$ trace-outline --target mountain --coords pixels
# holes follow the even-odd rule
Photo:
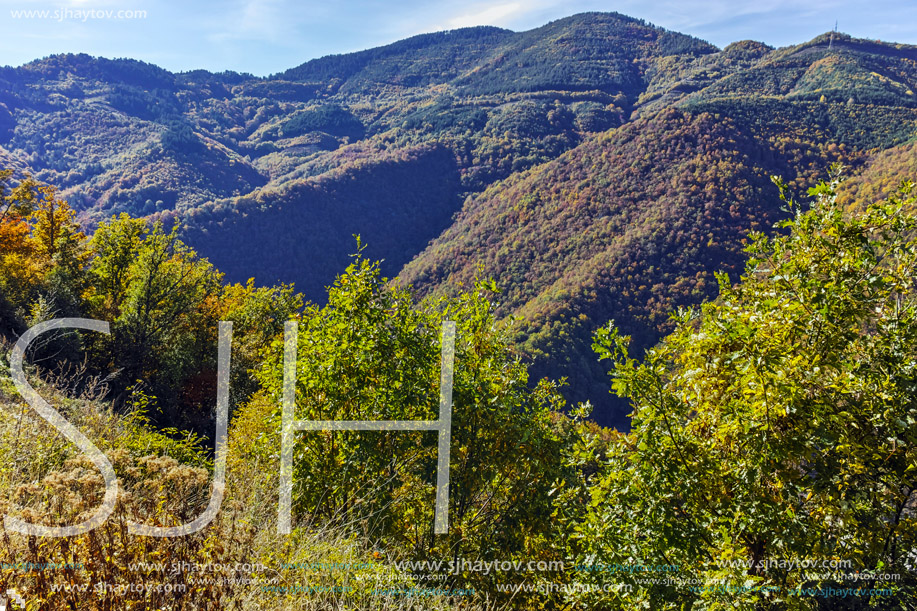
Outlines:
[[[513,176],[469,200],[454,224],[404,270],[400,278],[425,292],[450,292],[471,284],[476,274],[492,275],[503,288],[501,307],[523,318],[519,341],[534,358],[535,374],[567,377],[578,398],[599,397],[607,383],[591,349],[591,336],[597,325],[613,318],[634,339],[637,352],[649,347],[668,327],[667,312],[715,296],[714,271],[738,272],[743,266],[742,241],[748,229],[765,230],[781,217],[768,176],[779,168],[758,143],[730,120],[669,109],[650,118],[637,120],[592,139],[545,165]]]
[[[636,351],[651,345],[668,327],[665,311],[713,296],[715,271],[737,272],[742,266],[741,239],[751,230],[767,231],[783,214],[768,176],[779,173],[796,190],[811,186],[834,160],[847,164],[854,176],[846,193],[852,204],[885,188],[868,186],[900,177],[914,162],[912,139],[917,132],[917,48],[829,34],[780,50],[756,41],[740,41],[723,48],[619,14],[586,12],[523,33],[485,26],[427,34],[366,51],[316,59],[271,77],[199,71],[175,74],[142,62],[62,54],[0,71],[0,164],[60,186],[87,228],[121,211],[180,226],[184,239],[237,281],[254,276],[259,283],[293,282],[317,301],[357,247],[353,234],[359,234],[369,257],[384,259],[383,270],[426,296],[453,292],[480,273],[494,277],[502,288],[501,314],[521,316],[517,337],[539,375],[569,377],[568,398],[595,402],[598,421],[622,426],[625,407],[612,403],[591,348],[591,332],[611,318],[634,337]]]
[[[854,201],[871,201],[892,189],[913,170],[914,146],[906,143],[917,133],[917,114],[912,86],[917,80],[914,47],[885,46],[840,36],[776,51],[754,42],[736,43],[717,53],[697,57],[664,88],[660,71],[630,121],[616,129],[592,137],[556,159],[510,177],[469,198],[455,223],[402,271],[401,279],[427,293],[450,292],[483,271],[505,287],[503,309],[523,318],[518,339],[533,357],[535,374],[569,377],[572,399],[594,400],[602,394],[604,379],[590,347],[594,328],[611,319],[634,338],[633,351],[639,355],[671,327],[667,312],[716,296],[715,271],[735,273],[743,266],[742,239],[750,231],[767,231],[781,216],[776,190],[768,176],[781,175],[800,191],[814,183],[834,160],[848,163],[858,174],[844,187]],[[609,417],[612,424],[623,425],[618,415]],[[722,76],[704,85],[712,73]]]

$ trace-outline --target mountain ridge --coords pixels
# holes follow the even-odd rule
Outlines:
[[[145,62],[60,54],[0,71],[0,161],[62,189],[87,228],[121,211],[178,226],[185,240],[238,282],[254,275],[259,283],[294,282],[316,301],[346,264],[357,234],[363,235],[367,256],[382,260],[385,274],[413,284],[419,296],[453,291],[457,282],[467,285],[480,266],[505,287],[502,314],[524,316],[518,339],[540,375],[565,375],[590,392],[571,392],[569,399],[598,402],[598,419],[620,424],[621,409],[594,395],[600,371],[588,345],[592,331],[610,317],[634,335],[637,347],[650,346],[667,327],[660,312],[710,297],[713,272],[741,269],[739,242],[748,230],[767,230],[775,217],[767,174],[782,174],[794,188],[806,189],[836,160],[860,173],[878,153],[907,145],[917,132],[917,48],[826,33],[801,44],[775,49],[757,41],[738,41],[723,48],[616,13],[581,13],[521,33],[487,26],[424,34],[372,49],[314,59],[270,77],[202,71],[172,73]],[[904,164],[910,155],[888,155]]]

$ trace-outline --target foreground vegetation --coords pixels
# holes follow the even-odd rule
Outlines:
[[[3,174],[0,247],[3,341],[0,368],[0,512],[50,526],[77,523],[98,505],[105,487],[91,462],[69,445],[18,396],[8,372],[10,344],[27,326],[64,315],[111,320],[111,336],[71,333],[53,337],[31,352],[29,378],[44,397],[97,444],[115,466],[121,489],[117,508],[105,525],[87,534],[55,540],[3,531],[0,543],[0,589],[15,588],[34,609],[369,609],[764,609],[914,609],[917,406],[914,402],[917,325],[917,220],[911,183],[890,199],[849,211],[837,200],[837,177],[812,189],[808,203],[795,202],[780,181],[787,218],[774,233],[751,235],[746,271],[736,283],[721,274],[717,300],[674,314],[671,334],[637,361],[628,351],[629,339],[612,323],[594,334],[596,353],[611,365],[611,388],[632,405],[630,433],[603,429],[588,421],[589,405],[567,406],[556,382],[532,380],[514,345],[514,322],[496,319],[497,285],[479,278],[463,295],[418,300],[358,252],[327,292],[326,305],[304,304],[290,286],[225,285],[218,271],[163,227],[121,215],[86,237],[54,189]],[[457,323],[449,534],[433,535],[436,438],[425,432],[305,432],[299,436],[294,462],[294,532],[277,535],[283,346],[282,325],[287,319],[299,321],[296,378],[297,419],[435,420],[439,396],[439,328],[445,319]],[[126,521],[172,526],[193,520],[207,506],[214,466],[208,443],[215,399],[216,323],[234,321],[231,415],[225,500],[214,522],[196,535],[163,539],[130,535]],[[510,563],[483,571],[475,561]]]

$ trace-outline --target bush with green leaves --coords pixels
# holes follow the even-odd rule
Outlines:
[[[434,420],[438,418],[440,394],[440,331],[443,320],[456,321],[449,517],[449,534],[433,535],[438,435],[430,432],[381,432],[315,431],[298,433],[294,459],[293,525],[304,531],[335,524],[378,544],[393,558],[535,560],[560,557],[555,541],[552,495],[575,471],[561,462],[564,448],[572,444],[575,429],[558,411],[563,404],[555,385],[544,381],[530,388],[526,367],[510,346],[508,329],[495,321],[491,300],[495,286],[480,281],[471,292],[452,300],[426,301],[418,307],[407,290],[387,283],[376,264],[358,257],[330,288],[326,307],[307,306],[299,325],[296,394],[297,420]],[[278,339],[273,343],[260,377],[263,389],[234,421],[231,467],[262,475],[266,492],[252,493],[252,499],[277,494],[283,374],[283,342]],[[487,589],[492,580],[512,577],[463,573],[455,580]]]
[[[905,211],[914,204],[913,185],[905,182],[897,196],[849,216],[835,202],[836,173],[830,182],[809,190],[813,200],[809,208],[785,196],[785,186],[776,179],[791,215],[771,237],[755,233],[747,250],[751,258],[738,285],[720,275],[720,297],[698,309],[678,312],[676,330],[639,362],[627,355],[627,341],[612,325],[596,334],[596,350],[612,362],[613,391],[633,402],[632,431],[609,444],[603,473],[594,479],[575,554],[589,582],[627,586],[602,595],[581,597],[591,608],[728,609],[912,609],[917,591],[914,572],[917,490],[917,236],[917,219]]]
[[[217,324],[221,319],[234,322],[234,347],[231,376],[232,406],[241,405],[258,386],[251,372],[260,364],[260,351],[281,331],[283,321],[302,306],[302,299],[290,286],[256,287],[252,279],[245,285],[224,285],[222,273],[179,239],[177,231],[166,232],[161,224],[122,215],[99,225],[90,242],[93,255],[88,266],[90,279],[85,308],[92,318],[111,321],[111,335],[86,334],[85,340],[91,347],[92,363],[102,371],[114,372],[112,386],[116,399],[123,400],[140,380],[154,398],[153,420],[161,425],[179,425],[209,434],[215,390]]]

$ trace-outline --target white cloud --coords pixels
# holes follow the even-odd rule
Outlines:
[[[281,0],[243,0],[245,1],[227,6],[225,10],[219,11],[220,16],[211,27],[212,33],[207,37],[214,42],[246,40],[275,41],[292,34],[291,27],[290,8]]]
[[[534,2],[525,7],[520,1],[493,6],[483,6],[477,10],[450,18],[445,23],[445,29],[452,29],[484,25],[503,25],[513,18],[517,18],[521,15],[534,9]]]

